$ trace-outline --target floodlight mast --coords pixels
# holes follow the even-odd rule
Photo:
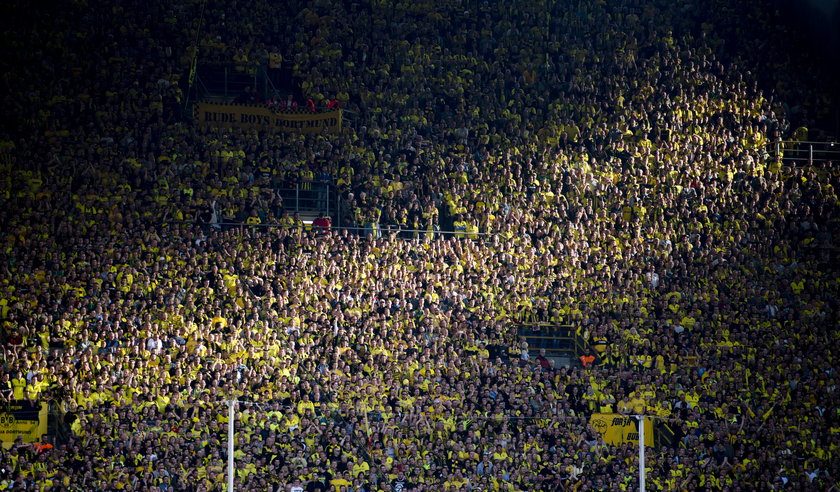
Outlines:
[[[228,444],[227,448],[228,456],[228,481],[227,492],[234,492],[234,407],[237,402],[236,400],[230,400],[226,402],[228,405]]]
[[[645,492],[646,488],[645,481],[646,478],[645,473],[645,440],[644,415],[637,415],[635,416],[638,420],[638,431],[639,453],[639,488],[640,492]]]

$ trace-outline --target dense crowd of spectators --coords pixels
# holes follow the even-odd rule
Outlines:
[[[836,246],[839,174],[835,163],[819,160],[796,166],[781,163],[766,145],[805,125],[818,88],[802,82],[803,100],[793,99],[801,74],[773,66],[778,87],[761,87],[752,72],[785,41],[769,37],[757,53],[752,42],[732,42],[745,24],[754,38],[773,32],[773,13],[734,2],[413,1],[203,2],[69,2],[35,16],[24,1],[6,6],[13,27],[4,38],[3,104],[0,310],[4,344],[3,399],[50,402],[69,416],[70,436],[48,445],[17,442],[0,454],[0,490],[223,490],[226,484],[228,399],[236,404],[236,491],[636,490],[639,458],[634,444],[607,445],[587,419],[594,412],[649,415],[670,426],[676,436],[647,452],[647,486],[665,490],[827,490],[838,484],[840,429],[835,349],[838,339]],[[335,100],[358,117],[339,133],[308,136],[198,127],[183,112],[195,53],[200,62],[228,63],[244,72],[260,63],[289,64],[305,98],[322,107]],[[380,224],[408,229],[457,231],[456,235],[357,235],[323,226],[311,231],[285,210],[275,188],[303,176],[334,180],[356,224]],[[559,368],[542,354],[534,358],[516,329],[522,317],[573,325],[589,346],[582,364]],[[211,227],[222,221],[283,224],[277,228]]]

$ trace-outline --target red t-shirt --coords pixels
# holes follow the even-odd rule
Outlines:
[[[313,220],[313,226],[323,229],[327,230],[331,227],[331,223],[329,219],[329,218],[324,217],[320,217]]]

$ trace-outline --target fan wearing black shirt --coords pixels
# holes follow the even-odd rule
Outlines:
[[[400,492],[412,490],[413,486],[408,480],[404,473],[404,471],[400,470],[397,477],[391,483],[394,492]]]

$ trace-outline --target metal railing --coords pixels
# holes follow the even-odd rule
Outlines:
[[[72,430],[66,418],[68,413],[64,410],[55,402],[50,402],[49,407],[49,417],[48,434],[52,435],[56,444],[67,444],[70,440]]]
[[[334,185],[327,181],[308,180],[295,183],[294,188],[278,188],[274,190],[283,200],[284,207],[291,212],[323,212],[327,214],[335,214],[340,217],[340,202]]]
[[[223,229],[267,228],[288,229],[298,229],[305,232],[313,232],[330,233],[344,231],[362,236],[372,236],[376,237],[389,236],[405,239],[431,239],[441,237],[452,237],[462,239],[486,239],[495,235],[494,233],[483,232],[469,233],[461,231],[450,231],[437,229],[433,230],[425,229],[408,229],[395,225],[384,225],[377,223],[371,223],[361,226],[331,226],[327,229],[320,228],[308,220],[303,220],[301,224],[259,223],[233,222],[222,222],[212,223],[189,221],[183,221],[179,223],[199,224],[211,227],[217,226]]]
[[[794,141],[778,141],[768,144],[769,148],[768,153],[775,159],[790,163],[802,163],[807,162],[810,166],[816,161],[840,161],[840,143],[829,141],[818,142],[816,141]]]
[[[541,321],[539,322],[526,322],[517,324],[517,334],[522,337],[527,341],[547,341],[554,342],[552,346],[542,346],[539,344],[534,348],[538,349],[543,348],[547,351],[559,352],[573,355],[575,359],[585,352],[586,347],[586,343],[577,333],[574,325],[552,323],[552,322]]]
[[[270,79],[264,66],[258,65],[242,71],[238,70],[230,64],[217,64],[201,62],[196,70],[197,100],[219,98],[226,100],[234,98],[240,95],[246,87],[251,87],[258,91],[262,99],[266,99],[274,93],[276,89]]]
[[[353,111],[346,109],[342,109],[342,115],[343,121],[351,126],[354,130],[358,130],[358,124],[359,120],[358,115],[355,111]]]
[[[246,74],[237,73],[231,70],[227,66],[217,67],[205,67],[199,69],[196,76],[196,80],[201,90],[198,94],[198,99],[206,99],[216,97],[220,97],[226,100],[237,96],[249,85],[256,86],[256,79]]]
[[[655,448],[660,449],[664,447],[673,447],[676,439],[676,435],[669,422],[664,420],[654,420],[654,444]]]

